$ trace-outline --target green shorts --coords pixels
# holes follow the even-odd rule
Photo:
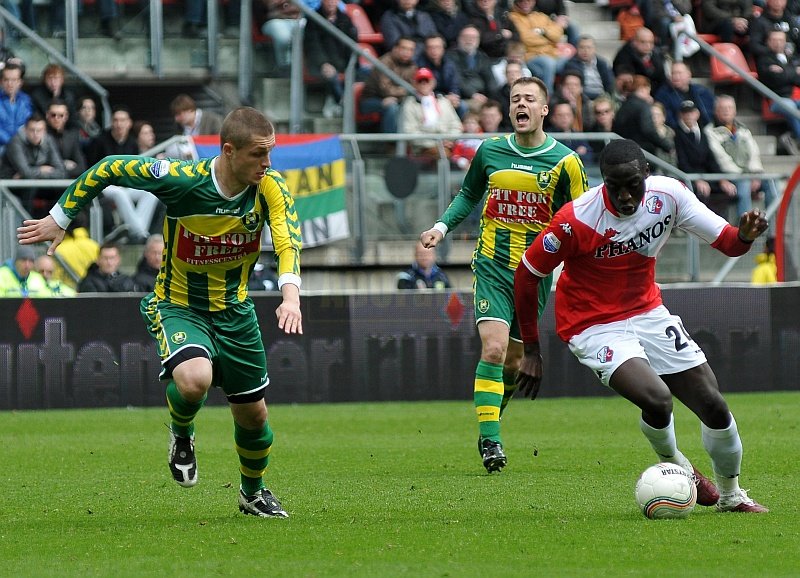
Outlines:
[[[150,334],[155,339],[162,362],[161,379],[170,379],[174,368],[181,362],[194,357],[206,357],[211,360],[213,368],[213,386],[220,387],[232,403],[255,401],[263,397],[263,391],[268,383],[266,356],[253,302],[249,299],[223,311],[202,311],[179,306],[160,299],[152,292],[143,298],[140,304],[140,311]]]
[[[498,264],[481,254],[477,254],[472,263],[475,318],[477,323],[483,320],[492,320],[504,322],[509,326],[510,337],[517,341],[522,341],[515,312],[514,293],[514,278],[515,270]],[[540,280],[538,288],[538,313],[540,317],[550,295],[552,283],[552,274]]]

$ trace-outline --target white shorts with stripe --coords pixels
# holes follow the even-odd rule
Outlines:
[[[701,365],[707,361],[702,350],[686,331],[679,316],[671,315],[665,306],[661,305],[652,310],[625,320],[592,326],[572,338],[569,342],[570,349],[582,364],[591,369],[604,385],[608,386],[611,377],[615,370],[627,360],[637,357],[645,359],[659,376],[678,373]]]

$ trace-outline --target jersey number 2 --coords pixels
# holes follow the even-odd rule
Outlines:
[[[665,330],[666,335],[674,339],[674,344],[676,351],[680,351],[688,346],[691,339],[682,324],[679,324],[678,327],[672,326],[668,326]]]

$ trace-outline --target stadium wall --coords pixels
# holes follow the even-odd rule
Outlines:
[[[471,399],[474,367],[480,350],[469,293],[402,292],[389,294],[309,295],[304,298],[304,335],[289,337],[278,332],[274,312],[280,296],[267,294],[254,296],[268,353],[270,384],[267,395],[269,403],[461,399]],[[0,299],[0,410],[130,406],[158,406],[164,403],[163,385],[157,379],[159,360],[139,314],[139,296],[80,296],[70,299]],[[686,328],[703,347],[724,391],[797,390],[800,371],[800,284],[763,288],[746,286],[704,287],[695,285],[663,289],[665,304],[682,319]],[[543,316],[541,329],[545,374],[541,396],[576,396],[609,395],[589,371],[579,365],[567,348],[554,334],[552,302]],[[224,403],[224,397],[216,389],[210,397],[210,403]]]

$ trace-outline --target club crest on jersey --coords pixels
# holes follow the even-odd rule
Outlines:
[[[542,171],[537,174],[537,183],[540,189],[544,190],[549,186],[552,179],[551,173],[547,171]]]
[[[607,363],[612,361],[614,353],[612,349],[607,346],[603,346],[596,356],[601,363]]]
[[[648,212],[655,215],[661,214],[664,204],[662,200],[657,196],[653,196],[648,199],[646,203],[646,207]]]
[[[172,342],[178,345],[183,344],[186,340],[187,336],[185,332],[180,331],[173,334],[170,338]]]
[[[544,250],[550,253],[556,253],[560,249],[561,243],[557,236],[551,232],[548,232],[543,238],[543,246]]]
[[[488,311],[490,307],[490,302],[486,299],[480,299],[478,302],[477,307],[479,312],[483,314],[484,314]]]
[[[253,232],[258,229],[259,221],[259,217],[256,213],[251,211],[242,216],[241,221],[243,225],[248,231]]]
[[[166,160],[159,160],[152,164],[149,168],[150,173],[157,179],[161,178],[169,173],[170,163]]]

